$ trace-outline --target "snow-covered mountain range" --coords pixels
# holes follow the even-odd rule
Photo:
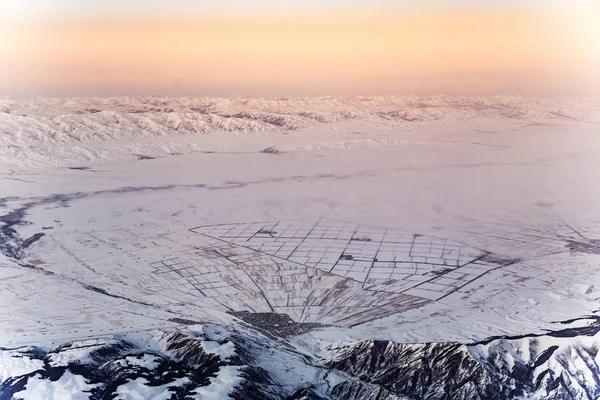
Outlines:
[[[31,399],[37,398],[210,399],[300,399],[359,400],[382,399],[587,399],[600,397],[599,325],[595,323],[585,328],[570,328],[540,336],[525,336],[518,338],[493,338],[484,342],[467,344],[451,343],[401,344],[388,341],[367,340],[329,345],[315,354],[289,340],[268,337],[252,331],[241,331],[218,325],[191,325],[185,330],[170,332],[157,331],[115,338],[68,342],[54,348],[31,346],[0,350],[1,368],[0,398]]]
[[[241,147],[231,143],[192,138],[199,135],[233,135],[259,133],[285,133],[302,130],[362,132],[366,126],[371,130],[409,129],[478,118],[490,118],[537,122],[584,121],[597,118],[600,105],[600,99],[590,98],[474,97],[433,96],[429,97],[335,97],[296,99],[270,99],[238,98],[234,99],[141,97],[46,99],[0,99],[0,151],[3,163],[11,165],[73,165],[131,160],[142,157],[204,151],[249,151],[249,147]],[[335,136],[324,136],[319,142],[310,144],[309,149],[361,147],[394,143],[388,142],[335,141]],[[281,151],[295,151],[308,148],[294,144]]]

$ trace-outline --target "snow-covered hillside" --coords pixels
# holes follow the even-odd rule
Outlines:
[[[264,99],[242,98],[233,99],[144,97],[48,99],[40,98],[24,100],[0,99],[0,151],[3,163],[13,165],[65,165],[74,166],[82,164],[112,162],[152,156],[204,151],[261,151],[260,147],[242,147],[230,141],[193,137],[199,135],[269,133],[286,133],[305,130],[360,132],[366,127],[385,130],[412,129],[443,123],[478,118],[494,118],[534,122],[587,121],[597,117],[600,106],[600,100],[595,98],[557,98],[551,99],[519,97],[336,97],[297,99]],[[352,148],[379,144],[354,140],[335,141],[335,137],[321,137],[318,142],[305,143],[300,147],[292,145],[282,151],[333,147]]]

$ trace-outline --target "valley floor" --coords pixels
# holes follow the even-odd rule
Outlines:
[[[574,341],[559,346],[594,346],[577,342],[579,335],[594,337],[600,292],[600,191],[596,171],[600,171],[600,140],[595,119],[550,118],[538,114],[530,118],[480,115],[393,126],[359,118],[244,135],[178,135],[73,143],[38,139],[30,153],[15,140],[0,166],[0,346],[6,350],[32,345],[47,351],[68,342],[121,338],[133,339],[212,323],[262,336],[305,354],[326,369],[338,360],[337,369],[354,375],[331,348],[364,340],[391,341],[396,345],[431,342],[465,344],[475,360],[488,360],[489,340],[515,340],[559,331]],[[406,386],[390,386],[373,378],[391,393],[411,394]],[[91,159],[68,157],[70,145],[77,147],[72,154],[96,154]],[[338,395],[350,396],[356,388],[338,387]],[[333,394],[320,386],[315,392],[327,397]],[[20,373],[2,370],[2,379]],[[521,387],[521,383],[502,381],[508,387]],[[49,162],[53,148],[58,156]],[[541,346],[552,347],[552,338]]]

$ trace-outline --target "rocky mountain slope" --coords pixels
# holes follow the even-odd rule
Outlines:
[[[112,399],[117,398],[212,399],[275,399],[298,400],[333,399],[337,400],[464,399],[600,399],[600,335],[598,322],[593,318],[587,326],[570,328],[540,336],[525,336],[517,338],[493,338],[484,342],[467,344],[453,343],[406,344],[372,340],[328,344],[318,355],[294,345],[294,340],[269,338],[258,333],[215,325],[195,325],[184,331],[156,331],[148,334],[67,343],[52,349],[34,346],[0,351],[3,366],[1,370],[0,399],[48,398],[49,394],[62,398]]]

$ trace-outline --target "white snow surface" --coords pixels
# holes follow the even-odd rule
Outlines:
[[[156,386],[152,386],[148,385],[149,381],[144,378],[137,378],[119,386],[116,390],[117,396],[116,398],[122,400],[168,400],[174,393],[168,389],[183,385],[188,382],[188,378],[181,378],[167,384]]]
[[[227,360],[235,354],[235,345],[231,342],[226,342],[222,344],[214,341],[202,341],[201,343],[204,350],[209,353],[218,355],[222,360]]]
[[[81,400],[88,399],[90,395],[89,391],[97,385],[87,383],[82,376],[73,374],[69,371],[66,371],[57,381],[53,382],[47,379],[43,379],[38,376],[29,379],[25,389],[16,393],[16,399],[27,400],[52,399],[60,399]]]
[[[160,363],[160,359],[158,356],[150,354],[143,354],[141,357],[137,356],[129,356],[122,360],[122,367],[129,366],[136,366],[150,370],[156,369]]]
[[[29,358],[18,355],[18,351],[4,350],[0,350],[0,382],[6,381],[9,377],[23,375],[33,372],[40,369],[44,366],[44,361]]]
[[[226,399],[233,390],[241,381],[239,367],[233,366],[226,366],[221,367],[216,377],[210,378],[210,382],[208,386],[200,387],[194,391],[195,396],[192,398],[199,400],[215,400]]]

